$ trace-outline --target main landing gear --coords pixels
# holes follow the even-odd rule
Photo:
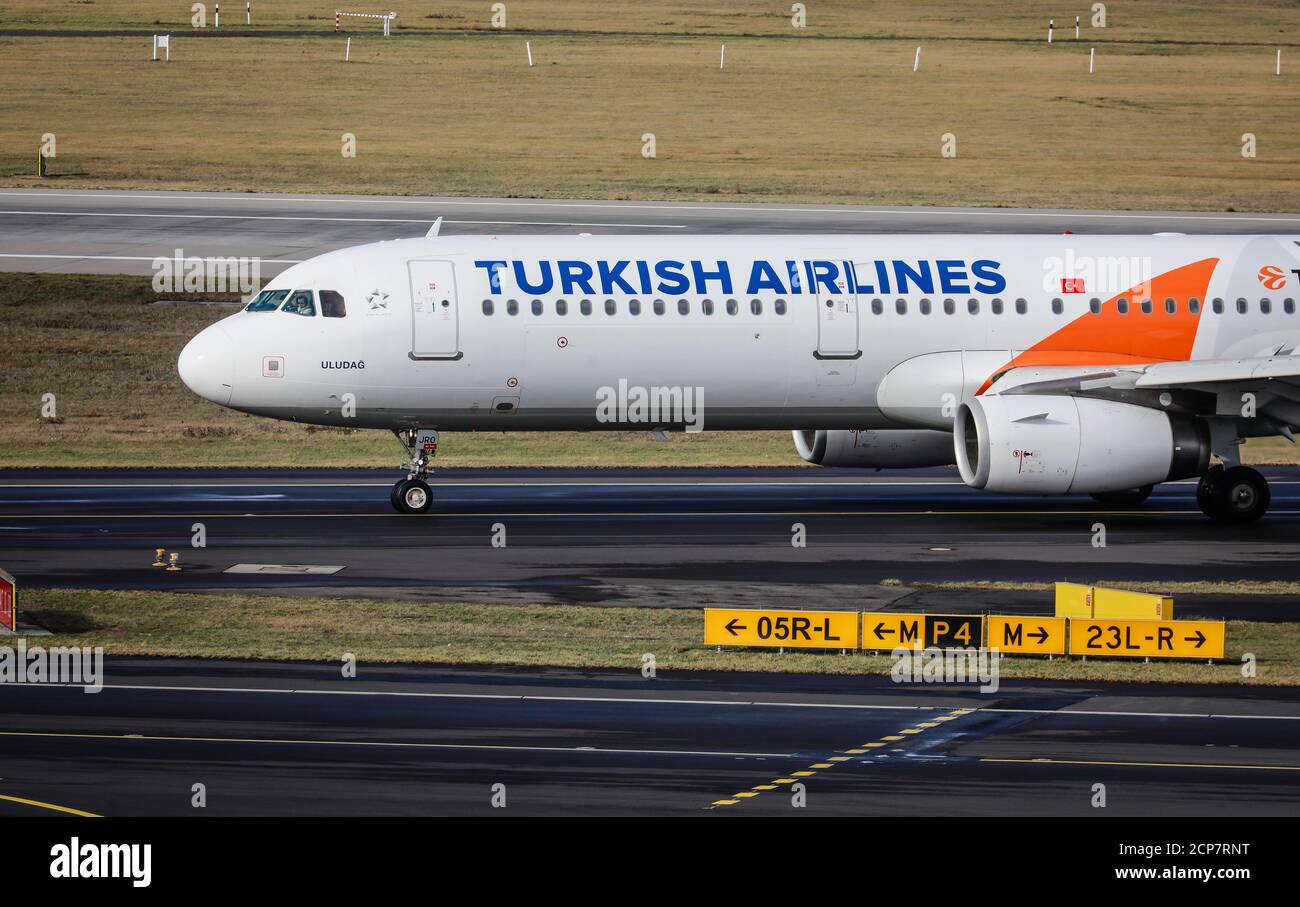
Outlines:
[[[1217,521],[1233,524],[1242,524],[1256,521],[1267,511],[1271,498],[1270,490],[1266,479],[1256,469],[1238,465],[1229,467],[1215,466],[1201,477],[1197,490],[1197,502],[1204,514]]]
[[[429,459],[436,451],[436,432],[432,434],[432,441],[428,438],[431,433],[408,429],[393,432],[409,453],[407,464],[408,476],[395,484],[390,495],[391,504],[399,513],[418,514],[428,512],[432,502],[431,489],[427,481]]]

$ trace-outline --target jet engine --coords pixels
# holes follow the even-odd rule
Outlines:
[[[1201,475],[1208,469],[1210,446],[1208,426],[1193,416],[1101,399],[1062,395],[1007,394],[974,397],[959,405],[953,436],[956,458],[963,480],[972,487],[997,492],[1036,494],[1101,493],[1139,488],[1147,485]]]
[[[900,468],[952,465],[955,461],[952,437],[949,432],[926,430],[810,430],[792,432],[797,452],[805,461],[827,467]]]

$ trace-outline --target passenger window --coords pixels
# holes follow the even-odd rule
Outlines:
[[[1173,298],[1167,298],[1165,301],[1165,309],[1168,314],[1176,314],[1177,310],[1177,301]]]
[[[922,315],[927,315],[931,314],[931,300],[927,298],[922,298],[919,303],[919,310]]]
[[[312,290],[299,290],[293,292],[280,311],[298,315],[314,317],[316,312]]]
[[[1153,310],[1153,304],[1151,299],[1143,299],[1140,305],[1143,314],[1152,314]]]
[[[943,310],[946,315],[953,315],[955,312],[955,302],[951,299],[945,299],[943,303]]]
[[[491,316],[494,311],[494,302],[490,299],[484,299],[482,303],[482,311],[485,316]]]
[[[727,314],[733,316],[737,315],[739,310],[737,299],[729,299],[726,303],[726,310]]]
[[[272,311],[277,310],[288,294],[290,290],[264,290],[246,307],[245,311],[253,312]]]
[[[751,313],[757,316],[762,315],[763,308],[761,299],[753,299],[751,302]]]
[[[543,305],[541,301],[542,300],[534,299],[531,304],[531,311],[534,316],[541,316],[543,313]]]
[[[779,316],[785,315],[787,311],[787,305],[785,299],[777,299],[774,304],[775,313]]]
[[[655,299],[653,305],[654,314],[658,316],[663,316],[666,311],[666,305],[663,299]]]
[[[1212,302],[1212,309],[1215,315],[1222,315],[1224,311],[1224,303],[1222,298],[1215,298]]]
[[[1122,315],[1126,315],[1129,310],[1129,301],[1124,298],[1120,298],[1117,302],[1117,312]]]
[[[879,315],[883,314],[883,300],[879,298],[873,298],[871,305],[872,313],[875,315]]]
[[[344,297],[335,291],[329,290],[322,290],[319,294],[322,316],[333,318],[341,318],[346,316],[346,309]]]
[[[1051,308],[1053,314],[1060,315],[1063,313],[1063,300],[1059,298],[1052,299]]]
[[[1003,314],[1004,308],[1004,301],[1000,298],[994,298],[991,303],[991,309],[994,315],[999,315]]]
[[[1293,298],[1286,298],[1283,302],[1283,309],[1284,313],[1290,315],[1295,313],[1295,303]]]
[[[1248,301],[1244,298],[1239,298],[1236,303],[1237,312],[1241,314],[1246,314],[1248,311]]]
[[[611,316],[615,315],[617,311],[616,301],[613,299],[607,299],[605,302],[604,307],[606,315]]]
[[[896,313],[904,316],[907,312],[907,301],[903,298],[898,298],[895,303]]]
[[[1023,298],[1018,298],[1015,302],[1016,313],[1022,315],[1027,314],[1027,301]]]
[[[579,308],[582,315],[589,316],[592,314],[592,302],[588,299],[583,299],[580,303]]]
[[[704,315],[709,316],[714,314],[714,305],[713,301],[709,299],[702,300],[702,311]]]
[[[1091,298],[1089,305],[1089,309],[1092,314],[1100,314],[1102,307],[1101,299]]]
[[[630,315],[635,316],[639,316],[641,312],[641,305],[640,301],[636,299],[631,299],[628,304],[628,310]]]
[[[681,315],[688,315],[690,311],[690,302],[686,299],[679,299],[677,306],[678,313]]]
[[[508,314],[512,316],[517,316],[519,309],[518,302],[511,298],[507,303],[506,309]]]
[[[566,316],[568,311],[567,299],[558,299],[555,303],[554,311],[557,316]]]
[[[1201,309],[1201,304],[1199,298],[1193,297],[1188,299],[1188,311],[1192,314],[1198,314]]]
[[[1263,314],[1271,314],[1271,300],[1267,298],[1260,299],[1260,312]]]
[[[968,301],[968,310],[969,314],[975,315],[979,314],[980,308],[979,300],[975,298],[970,298]]]

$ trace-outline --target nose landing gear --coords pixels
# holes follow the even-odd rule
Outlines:
[[[432,492],[427,480],[429,460],[436,455],[438,432],[415,429],[406,429],[393,432],[409,454],[407,464],[408,476],[395,484],[390,495],[392,505],[399,513],[418,514],[428,512],[432,502]]]
[[[1256,521],[1266,513],[1270,503],[1271,495],[1267,480],[1257,470],[1243,466],[1234,466],[1227,468],[1215,466],[1201,478],[1197,490],[1197,502],[1204,514],[1217,521],[1232,524],[1242,524]]]

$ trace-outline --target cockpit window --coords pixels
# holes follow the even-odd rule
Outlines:
[[[245,311],[252,312],[275,311],[289,294],[289,290],[264,290],[246,307]]]
[[[322,315],[331,318],[341,318],[346,316],[346,310],[344,297],[336,291],[322,289],[319,293]]]
[[[292,294],[283,306],[281,311],[298,315],[309,316],[315,316],[316,312],[312,290],[296,290]]]

